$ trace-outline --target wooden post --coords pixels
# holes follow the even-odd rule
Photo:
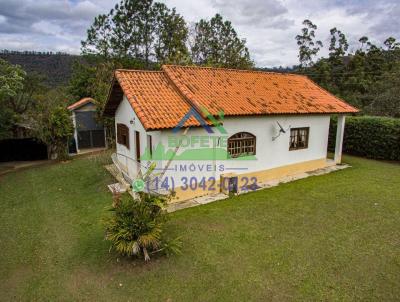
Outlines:
[[[76,151],[77,155],[79,153],[78,136],[78,132],[76,120],[76,115],[74,109],[72,112],[72,118],[74,130],[74,137],[75,141]]]
[[[342,155],[343,141],[344,134],[345,120],[345,115],[339,115],[338,118],[337,123],[336,142],[335,147],[335,151],[334,160],[336,164],[340,164],[341,162]]]

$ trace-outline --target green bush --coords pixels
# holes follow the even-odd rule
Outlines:
[[[343,152],[350,154],[374,159],[393,160],[400,161],[400,119],[393,118],[366,116],[359,116],[357,117],[346,117],[345,131],[344,135]],[[332,118],[331,120],[329,140],[329,150],[334,152],[335,146],[336,130],[337,122],[337,118]]]
[[[111,242],[111,248],[123,256],[142,256],[146,261],[150,260],[150,255],[161,252],[167,254],[180,252],[180,239],[167,240],[164,235],[164,226],[167,218],[165,209],[168,199],[161,196],[156,196],[143,193],[139,193],[140,198],[136,199],[126,193],[122,196],[118,193],[114,193],[113,198],[113,206],[109,208],[109,215],[103,219],[106,229],[106,234],[105,239]]]

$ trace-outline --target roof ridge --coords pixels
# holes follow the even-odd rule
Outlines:
[[[208,119],[207,118],[204,114],[201,104],[198,103],[193,97],[190,91],[187,91],[187,90],[178,78],[166,70],[163,64],[162,69],[163,73],[164,73],[166,78],[170,81],[174,88],[182,97],[186,102],[190,106],[196,110],[206,121]],[[208,110],[208,108],[205,109]]]
[[[121,69],[116,69],[115,72],[119,71],[124,72],[135,72],[152,73],[165,73],[161,70],[147,70],[137,69],[133,69],[119,68]]]
[[[308,78],[306,75],[299,74],[293,73],[284,73],[273,71],[266,71],[250,69],[240,69],[230,68],[218,67],[208,66],[188,65],[181,65],[167,64],[163,64],[162,67],[171,67],[186,68],[207,69],[215,70],[230,71],[239,72],[250,73],[271,74],[280,75],[284,76],[285,75],[292,76],[296,76]]]

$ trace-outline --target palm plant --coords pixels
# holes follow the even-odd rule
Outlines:
[[[109,208],[110,215],[104,219],[106,230],[106,234],[105,239],[110,241],[114,250],[118,253],[125,256],[143,256],[146,262],[150,260],[150,255],[158,252],[175,253],[179,253],[179,239],[175,239],[171,241],[164,240],[163,228],[166,221],[166,212],[164,208],[167,200],[163,197],[140,193],[143,195],[138,199],[134,199],[128,194],[120,196],[114,196],[114,207]],[[120,199],[116,202],[115,203],[115,199]]]

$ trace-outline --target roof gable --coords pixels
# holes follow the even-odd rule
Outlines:
[[[145,128],[150,130],[166,128],[171,128],[178,124],[182,117],[189,111],[191,107],[162,71],[121,70],[115,71],[115,77],[104,112],[107,115],[113,115],[122,99],[124,93],[142,124]],[[200,123],[192,117],[186,121],[185,126],[199,126]]]
[[[82,98],[82,99],[72,104],[67,107],[68,110],[75,110],[85,105],[90,103],[95,104],[95,100],[89,97],[85,97],[87,98]]]

